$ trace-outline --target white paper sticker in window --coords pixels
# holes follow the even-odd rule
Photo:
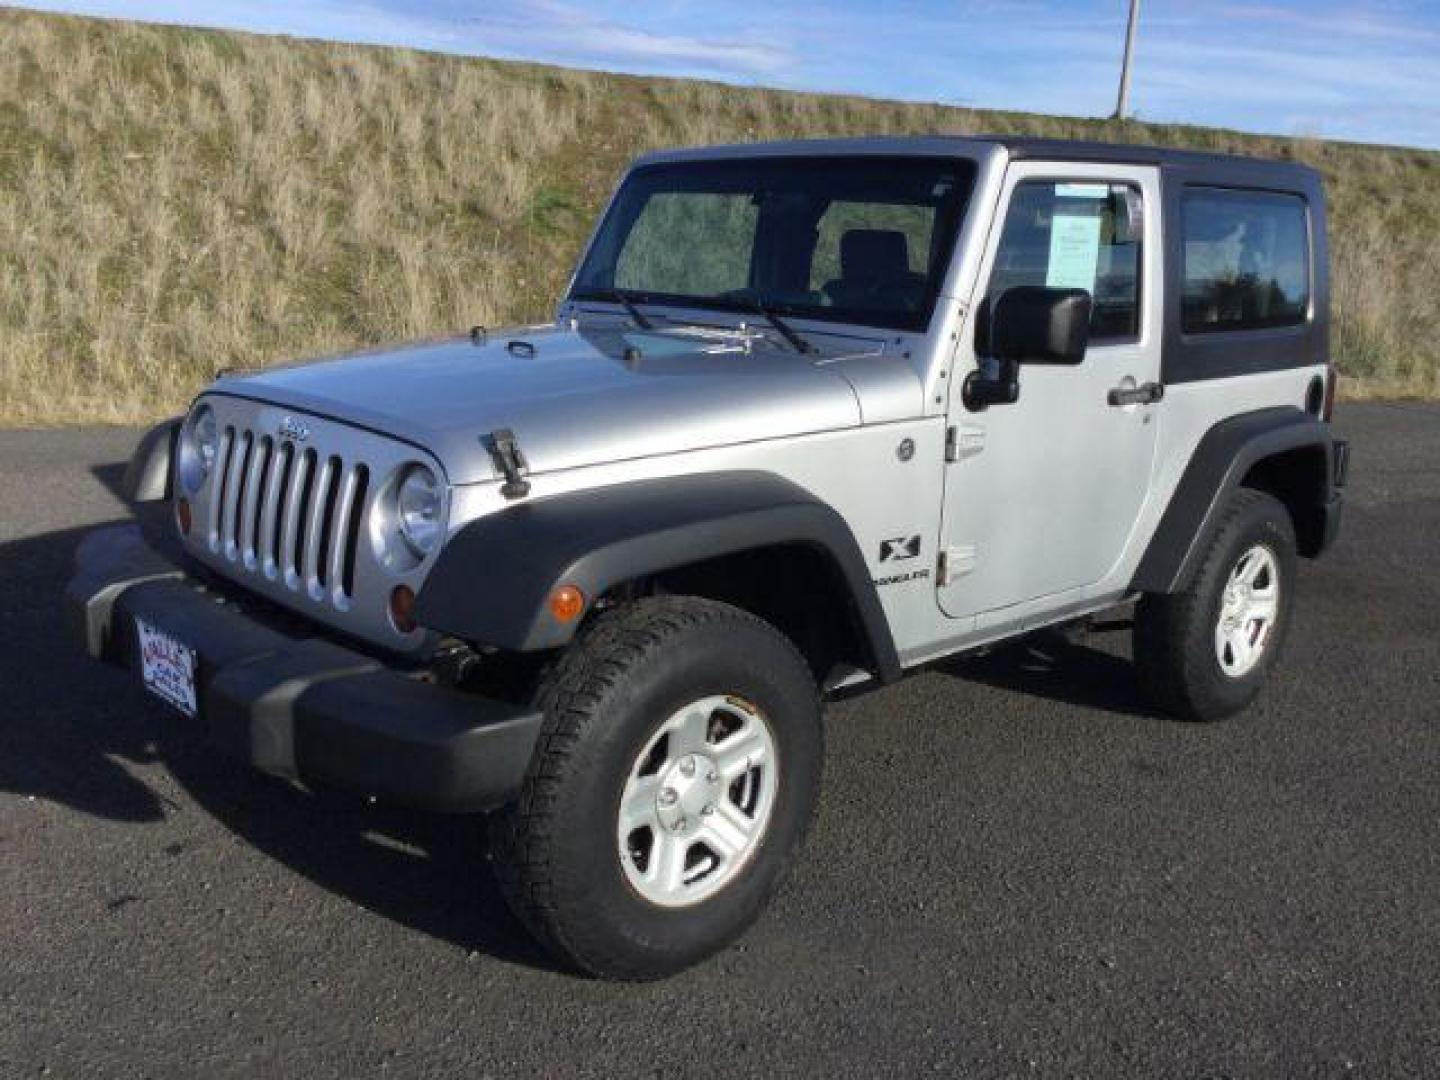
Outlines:
[[[1049,256],[1046,285],[1052,288],[1078,288],[1094,293],[1100,242],[1101,216],[1096,205],[1091,212],[1072,213],[1056,211],[1052,219]]]
[[[1108,184],[1068,183],[1057,183],[1055,187],[1056,197],[1064,198],[1106,199],[1109,195],[1109,188]]]

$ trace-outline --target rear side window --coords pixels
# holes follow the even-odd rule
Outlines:
[[[1310,261],[1306,203],[1298,196],[1251,191],[1193,188],[1184,195],[1182,207],[1184,251],[1182,325],[1187,334],[1261,329],[1297,325],[1306,321],[1310,291]]]

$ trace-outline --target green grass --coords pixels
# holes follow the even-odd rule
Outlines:
[[[0,423],[134,422],[179,409],[219,366],[256,366],[298,355],[548,316],[595,216],[628,159],[654,146],[845,134],[1010,133],[1141,142],[1301,159],[1324,171],[1331,203],[1336,354],[1350,396],[1440,396],[1440,154],[1133,122],[1114,123],[729,87],[706,82],[635,78],[413,52],[151,26],[0,10]]]

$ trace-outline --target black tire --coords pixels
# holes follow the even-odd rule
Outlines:
[[[547,714],[519,801],[492,817],[492,848],[502,889],[515,913],[555,955],[587,973],[611,979],[646,980],[673,974],[724,948],[757,920],[785,873],[808,827],[818,795],[823,756],[819,691],[808,666],[789,640],[766,622],[729,605],[695,598],[666,597],[641,600],[604,614],[586,627],[544,681],[539,697]],[[749,857],[719,892],[691,907],[662,907],[644,898],[627,879],[615,838],[621,793],[635,761],[667,718],[689,703],[711,695],[735,695],[758,708],[768,723],[778,750],[778,782],[768,824]]]
[[[1228,717],[1251,705],[1283,649],[1292,615],[1296,564],[1296,544],[1293,524],[1285,506],[1268,493],[1242,488],[1229,499],[1189,588],[1174,595],[1145,595],[1138,605],[1134,630],[1134,657],[1142,693],[1153,704],[1176,717],[1196,721],[1213,721]],[[1279,577],[1277,610],[1256,664],[1241,676],[1227,674],[1217,653],[1215,633],[1230,576],[1240,559],[1257,545],[1267,546],[1274,555]]]

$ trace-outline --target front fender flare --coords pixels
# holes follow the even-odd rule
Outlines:
[[[167,499],[170,494],[171,466],[175,442],[183,418],[175,417],[164,421],[148,430],[137,445],[126,467],[122,482],[122,495],[133,504]]]
[[[850,528],[838,512],[796,484],[772,474],[753,470],[637,481],[529,501],[474,520],[450,538],[416,599],[416,619],[421,625],[474,642],[515,651],[531,651],[564,646],[573,637],[577,622],[561,623],[550,615],[547,598],[561,583],[578,587],[590,603],[623,582],[727,555],[778,545],[807,545],[829,559],[848,595],[833,599],[849,606],[864,634],[876,675],[890,681],[901,670],[893,639],[863,555]]]

